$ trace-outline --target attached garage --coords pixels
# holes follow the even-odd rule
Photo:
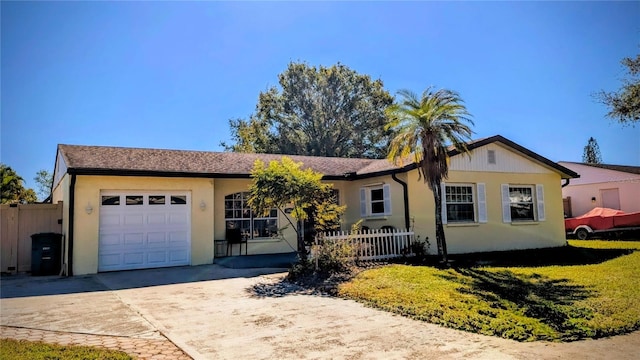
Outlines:
[[[98,267],[98,271],[110,271],[190,265],[191,261],[191,194],[182,192],[150,191],[101,191],[100,200]]]

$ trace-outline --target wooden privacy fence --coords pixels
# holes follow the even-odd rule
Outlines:
[[[31,235],[38,233],[61,233],[62,229],[62,202],[55,204],[30,204],[0,205],[0,248],[1,252],[0,259],[0,272],[5,273],[25,272],[31,270]]]
[[[382,260],[394,258],[409,254],[411,252],[410,245],[415,242],[415,235],[413,231],[392,229],[373,229],[354,232],[345,231],[329,232],[322,235],[320,239],[327,240],[349,241],[356,251],[356,257],[360,260]],[[317,238],[316,242],[323,241]]]

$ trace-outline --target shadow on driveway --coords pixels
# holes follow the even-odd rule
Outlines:
[[[80,276],[66,277],[52,276],[34,277],[24,274],[9,276],[3,276],[0,286],[0,298],[4,299],[25,297],[93,292],[138,288],[205,281],[244,277],[248,277],[285,272],[289,266],[295,259],[295,254],[276,254],[272,255],[261,255],[216,259],[218,264],[137,270],[111,272]]]

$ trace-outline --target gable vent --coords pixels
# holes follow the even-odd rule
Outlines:
[[[487,155],[489,165],[490,164],[496,164],[495,150],[488,150]]]

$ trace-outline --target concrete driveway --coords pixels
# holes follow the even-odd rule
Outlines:
[[[590,340],[564,344],[539,342],[523,343],[453,330],[368,308],[356,302],[305,293],[301,288],[280,284],[284,269],[232,269],[215,265],[119,272],[72,278],[2,278],[1,325],[79,333],[155,339],[165,336],[194,359],[378,359],[423,359],[428,358],[451,359],[558,359],[565,358],[596,359],[635,359],[640,348],[640,332],[596,341]]]

